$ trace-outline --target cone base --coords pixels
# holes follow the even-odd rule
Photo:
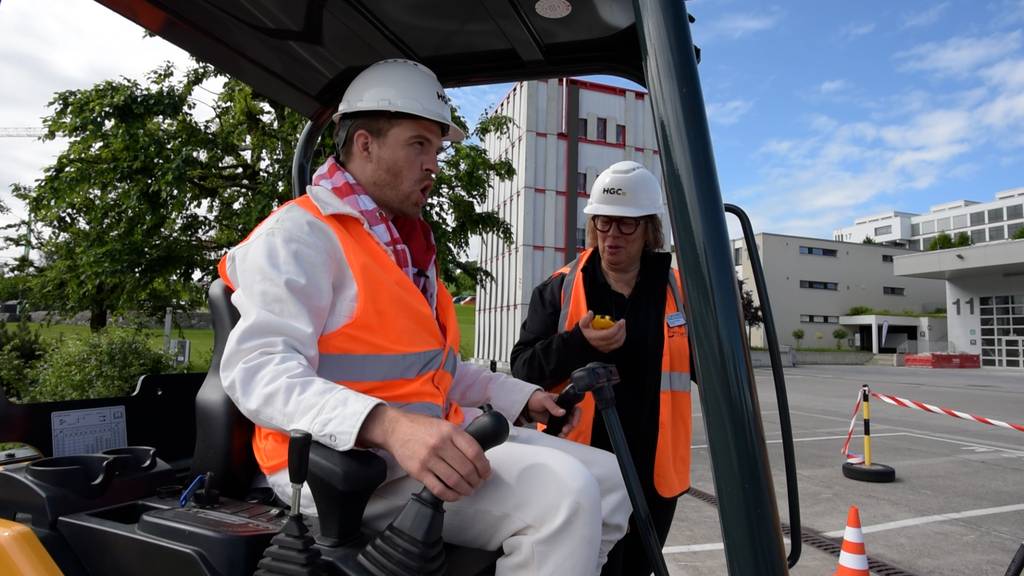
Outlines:
[[[842,467],[842,471],[844,476],[850,479],[861,481],[882,483],[893,482],[895,479],[895,472],[894,468],[881,464],[873,463],[870,465],[846,462]]]

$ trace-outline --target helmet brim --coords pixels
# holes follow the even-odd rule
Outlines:
[[[367,112],[397,112],[433,121],[448,126],[448,133],[442,137],[442,141],[451,142],[460,142],[466,139],[466,133],[456,124],[435,118],[403,111],[399,110],[367,110]],[[347,111],[343,112],[335,112],[332,116],[332,121],[337,122],[346,114],[350,114],[359,111]]]
[[[600,205],[588,205],[583,208],[584,213],[590,215],[601,215],[617,217],[639,217],[651,215],[660,215],[664,213],[663,209],[652,210],[649,208],[645,208],[618,206]]]

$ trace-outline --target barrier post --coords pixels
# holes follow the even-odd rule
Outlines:
[[[894,482],[896,473],[892,467],[881,464],[873,463],[871,457],[870,432],[870,399],[871,393],[868,385],[863,385],[861,389],[860,401],[862,408],[864,439],[864,454],[863,463],[847,461],[842,466],[843,475],[848,478],[861,481],[874,482]]]
[[[864,441],[864,465],[870,468],[871,464],[870,429],[870,390],[868,385],[863,385],[861,390],[862,398],[863,421]]]

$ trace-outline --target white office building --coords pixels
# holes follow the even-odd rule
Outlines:
[[[967,234],[973,245],[1004,240],[1012,237],[1019,229],[1024,228],[1024,187],[998,192],[994,201],[984,203],[968,200],[962,200],[933,206],[927,214],[893,211],[857,219],[852,226],[836,229],[833,234],[833,240],[858,243],[869,237],[876,242],[906,247],[916,251],[926,250],[933,239],[940,233],[944,232],[954,237],[961,233]]]
[[[913,315],[934,312],[946,304],[944,283],[933,279],[900,277],[893,273],[894,258],[915,253],[908,249],[876,244],[850,243],[803,237],[763,233],[755,235],[779,341],[785,345],[797,345],[793,333],[797,328],[804,331],[801,347],[832,348],[836,343],[832,333],[839,328],[846,330],[849,338],[841,345],[878,353],[944,351],[945,339],[945,320],[941,318],[920,318]],[[732,241],[738,277],[744,280],[744,289],[754,293],[754,300],[758,303],[748,252],[741,238]],[[761,326],[750,330],[751,346],[766,347],[767,343]],[[877,314],[847,315],[852,307],[872,308]]]
[[[491,136],[483,143],[491,155],[511,158],[517,174],[508,182],[495,181],[484,208],[496,210],[512,226],[514,241],[510,245],[491,235],[481,241],[480,264],[494,275],[495,281],[479,286],[477,298],[474,359],[481,362],[495,361],[505,367],[528,307],[533,288],[573,258],[585,244],[583,209],[596,176],[606,167],[621,160],[639,161],[660,178],[661,168],[649,99],[646,93],[574,79],[552,79],[517,83],[496,107],[496,113],[510,116],[516,123],[506,137]]]

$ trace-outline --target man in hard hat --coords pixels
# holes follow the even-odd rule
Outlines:
[[[572,371],[594,361],[615,364],[622,380],[616,391],[616,406],[661,545],[665,543],[676,506],[676,499],[689,488],[691,426],[690,354],[679,272],[671,267],[671,254],[661,251],[664,241],[660,217],[663,212],[661,187],[653,174],[636,161],[621,161],[604,170],[595,181],[584,212],[589,216],[586,226],[587,249],[534,290],[520,336],[511,353],[513,375],[555,390],[564,386]],[[652,571],[636,525],[631,524],[631,530],[611,554],[604,574],[648,574]],[[604,423],[589,395],[582,403],[582,420],[567,437],[582,443],[611,450],[611,442]]]
[[[485,453],[461,428],[480,412],[475,407],[487,402],[511,421],[522,418],[544,423],[549,414],[564,415],[550,394],[531,384],[459,360],[459,332],[451,297],[439,279],[432,232],[421,216],[434,183],[442,141],[459,141],[466,135],[454,124],[446,94],[431,70],[409,60],[388,60],[372,65],[355,78],[346,91],[335,116],[339,153],[316,170],[306,194],[275,211],[221,261],[220,275],[234,290],[232,301],[241,314],[224,350],[220,374],[228,395],[257,427],[253,439],[254,454],[271,487],[285,500],[289,491],[286,429],[309,430],[316,441],[338,450],[374,449],[388,461],[388,479],[369,501],[363,522],[381,530],[422,484],[447,502],[443,537],[453,544],[505,552],[497,565],[497,574],[595,574],[624,530],[631,507],[613,455],[531,430],[514,428],[509,441]],[[303,498],[304,512],[315,513],[312,498]]]

